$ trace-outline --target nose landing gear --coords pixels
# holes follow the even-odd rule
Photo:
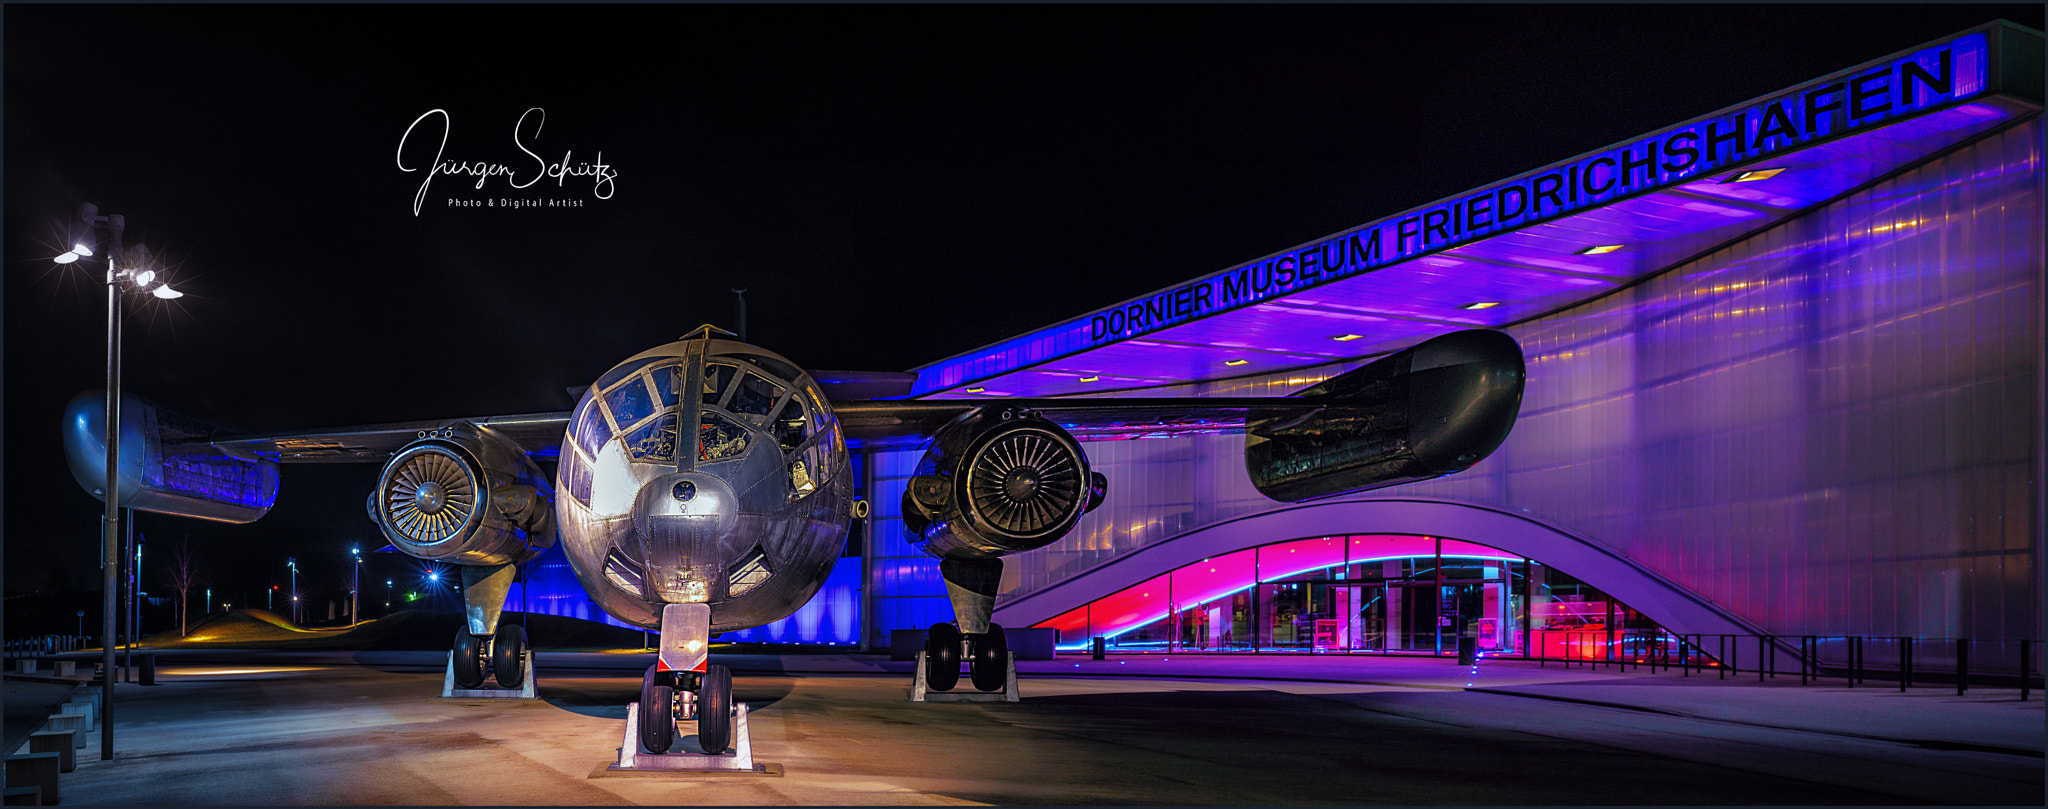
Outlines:
[[[653,665],[644,673],[639,706],[639,743],[651,754],[667,753],[675,743],[677,722],[696,719],[698,746],[705,755],[723,754],[731,745],[733,727],[731,677],[729,668],[711,663],[703,673],[664,671]]]

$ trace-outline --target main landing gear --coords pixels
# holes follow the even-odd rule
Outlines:
[[[954,623],[938,623],[928,629],[924,652],[920,654],[917,679],[913,691],[913,701],[932,701],[935,695],[953,691],[959,683],[962,663],[966,663],[970,683],[989,698],[999,697],[1011,702],[1017,700],[1014,659],[1007,647],[1007,639],[1000,625],[990,623],[986,633],[963,634]],[[966,694],[959,694],[954,699],[972,698]]]
[[[487,673],[501,689],[519,689],[524,685],[527,657],[529,650],[524,628],[518,624],[501,623],[494,635],[476,635],[469,633],[467,625],[459,629],[453,644],[452,663],[454,681],[458,688],[471,690],[483,687]]]

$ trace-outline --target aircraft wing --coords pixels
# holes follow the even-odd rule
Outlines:
[[[859,445],[901,446],[919,443],[955,418],[981,408],[997,406],[1031,409],[1066,428],[1076,439],[1084,441],[1159,438],[1198,434],[1224,434],[1242,432],[1249,415],[1256,411],[1259,418],[1269,418],[1297,411],[1305,415],[1339,403],[1292,397],[1247,397],[1239,398],[1127,398],[834,401],[833,409],[849,441]]]
[[[381,461],[429,432],[464,423],[486,428],[515,443],[538,461],[556,458],[572,411],[527,414],[414,421],[293,432],[271,435],[232,436],[211,441],[211,445],[238,457],[287,463],[341,463]]]

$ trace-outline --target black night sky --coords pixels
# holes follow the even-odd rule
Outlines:
[[[146,241],[187,296],[172,305],[136,297],[126,333],[126,388],[185,413],[253,431],[567,409],[569,394],[621,359],[709,321],[732,327],[735,287],[748,287],[748,338],[811,368],[902,371],[2002,17],[2039,29],[2042,5],[630,5],[167,5],[7,5],[4,9],[5,545],[10,634],[70,626],[48,597],[96,588],[99,503],[74,484],[60,454],[59,413],[71,395],[104,385],[105,292],[93,271],[52,265],[79,202],[127,216],[129,244]],[[187,536],[217,600],[256,604],[295,554],[313,600],[346,588],[347,545],[383,546],[362,508],[375,465],[287,467],[278,507],[261,522],[235,527],[143,514],[138,529],[159,549]],[[616,176],[609,200],[578,175],[513,191],[504,177],[437,176],[414,215],[422,175],[397,168],[406,127],[434,108],[452,121],[443,159],[504,164],[531,180],[535,159],[604,162]],[[581,208],[450,208],[448,199],[581,200]],[[440,125],[425,122],[402,158],[429,165]],[[367,579],[399,574],[411,560],[378,553]],[[545,109],[541,131],[513,133],[523,111]]]

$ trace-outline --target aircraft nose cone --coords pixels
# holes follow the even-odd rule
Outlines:
[[[1004,479],[1003,488],[1009,499],[1017,501],[1029,501],[1038,489],[1040,484],[1039,477],[1036,473],[1028,469],[1015,469]]]
[[[419,485],[415,492],[415,504],[420,512],[429,515],[438,514],[446,505],[447,501],[446,492],[443,486],[436,482],[428,481]]]
[[[634,529],[645,554],[646,580],[652,595],[667,603],[703,602],[724,596],[725,574],[724,541],[735,529],[739,520],[739,499],[730,485],[716,475],[694,471],[666,474],[644,484],[635,500]]]

